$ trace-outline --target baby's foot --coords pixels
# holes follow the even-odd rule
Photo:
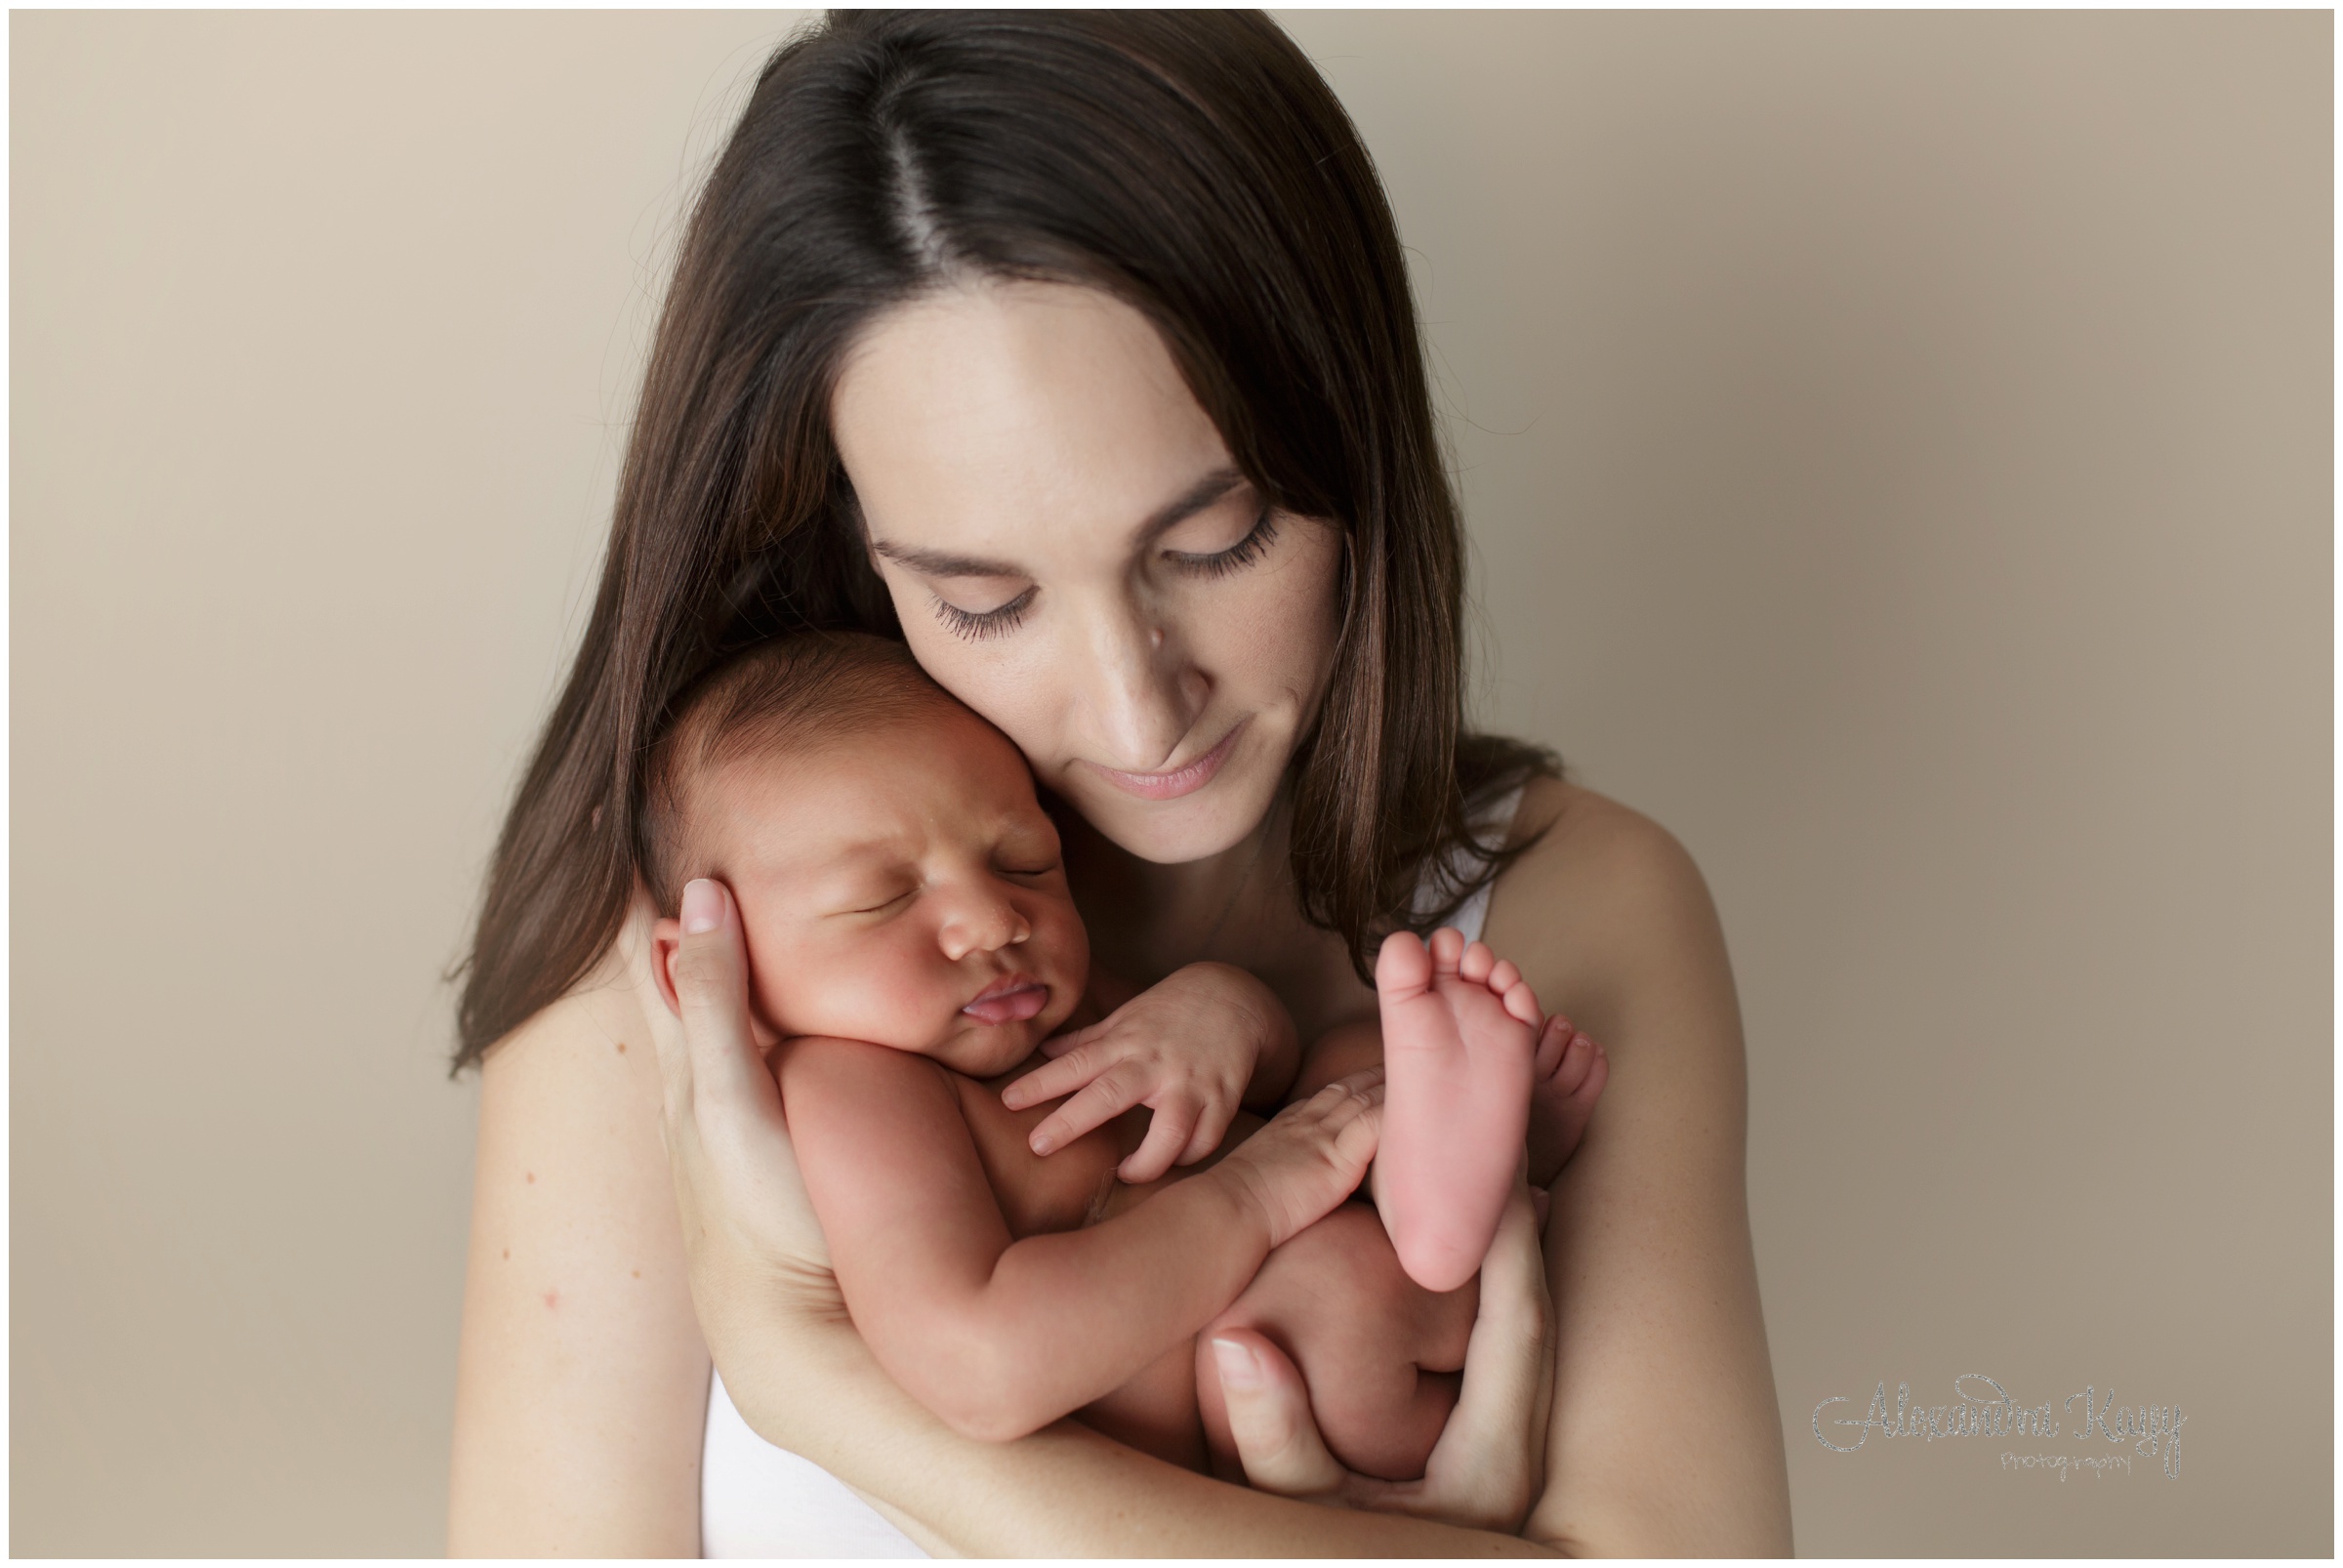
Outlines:
[[[1402,1266],[1416,1282],[1433,1293],[1457,1289],[1478,1271],[1520,1173],[1530,1113],[1541,1014],[1534,995],[1513,965],[1444,928],[1426,945],[1406,931],[1385,940],[1377,967],[1387,1093],[1373,1190]]]
[[[1535,1189],[1549,1186],[1578,1146],[1608,1075],[1607,1057],[1600,1044],[1578,1030],[1566,1017],[1556,1013],[1540,1033],[1534,1067],[1527,1136],[1529,1179]]]

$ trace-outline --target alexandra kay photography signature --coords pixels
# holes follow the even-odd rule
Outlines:
[[[2130,1453],[2111,1455],[2002,1452],[2002,1469],[2055,1471],[2062,1482],[2078,1470],[2095,1478],[2112,1468],[2130,1473],[2133,1456],[2158,1463],[2166,1478],[2178,1478],[2182,1430],[2188,1419],[2178,1405],[2117,1405],[2112,1388],[2102,1399],[2094,1384],[2066,1397],[2055,1416],[2049,1401],[2022,1406],[1996,1380],[1975,1373],[1954,1378],[1955,1403],[1924,1406],[1913,1404],[1910,1384],[1900,1382],[1891,1408],[1883,1381],[1877,1383],[1865,1415],[1852,1416],[1852,1396],[1832,1396],[1816,1405],[1811,1422],[1817,1442],[1837,1453],[1855,1453],[1876,1433],[1881,1439],[1917,1438],[1927,1442],[1968,1437],[2047,1439],[2061,1436],[2063,1420],[2076,1423],[2070,1436],[2076,1442],[2129,1445]],[[1845,1441],[1832,1441],[1825,1426],[1834,1429]]]

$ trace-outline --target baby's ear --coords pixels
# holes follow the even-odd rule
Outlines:
[[[672,971],[672,966],[678,953],[682,932],[679,920],[662,917],[656,921],[652,928],[652,963],[658,990],[672,1013],[680,1017],[679,1002]]]

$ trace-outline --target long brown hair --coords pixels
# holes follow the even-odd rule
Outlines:
[[[1344,937],[1361,971],[1383,929],[1437,920],[1504,864],[1467,823],[1467,800],[1553,764],[1541,751],[1462,730],[1461,531],[1437,442],[1415,314],[1393,219],[1371,161],[1339,103],[1293,41],[1257,12],[834,13],[773,55],[694,209],[656,335],[622,477],[603,574],[583,642],[500,835],[463,980],[458,1069],[584,977],[621,930],[641,864],[643,763],[672,702],[717,657],[785,629],[833,626],[901,636],[888,597],[866,559],[827,410],[840,353],[876,313],[960,275],[1074,281],[1109,291],[1152,319],[1241,470],[1282,510],[1337,522],[1346,533],[1342,635],[1322,711],[1293,763],[1292,866],[1305,917]],[[1426,863],[1442,866],[1440,910],[1409,910]]]

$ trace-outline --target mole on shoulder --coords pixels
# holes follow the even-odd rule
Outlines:
[[[616,1051],[620,1053],[625,1053],[628,1048],[626,1042],[620,1041],[616,1043]]]

